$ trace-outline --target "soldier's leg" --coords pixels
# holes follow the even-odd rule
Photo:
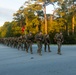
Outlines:
[[[42,43],[40,41],[39,46],[39,55],[43,55],[41,53],[42,46]]]
[[[15,48],[17,48],[17,42],[15,45]]]
[[[61,48],[60,50],[61,46],[61,42],[57,42],[58,48],[58,54],[61,54]]]
[[[20,50],[22,47],[22,43],[20,43]]]
[[[21,45],[22,44],[18,43],[18,50],[20,50]]]
[[[23,52],[23,43],[21,43],[21,49]]]
[[[20,44],[18,44],[18,51],[20,48]]]
[[[30,44],[26,43],[27,47],[26,46],[26,51],[28,54],[29,45]]]
[[[32,49],[32,43],[28,44],[30,45],[30,50],[31,54],[33,54]]]
[[[28,49],[27,48],[27,45],[25,41],[24,46],[24,50]]]
[[[51,52],[49,43],[48,46],[48,52]]]
[[[24,47],[24,43],[22,43],[22,50],[25,51]]]
[[[61,41],[59,46],[60,48],[59,53],[61,56]]]
[[[16,42],[15,44],[15,49],[16,47]]]
[[[39,42],[37,42],[38,50],[37,48],[37,53],[39,53]]]
[[[44,50],[46,53],[46,42],[44,45]]]
[[[59,42],[57,42],[58,48],[57,52],[59,55],[60,50],[59,46]]]
[[[25,51],[24,47],[24,43],[22,43],[22,50]]]

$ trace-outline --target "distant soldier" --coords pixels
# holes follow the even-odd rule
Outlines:
[[[28,32],[30,33],[26,36],[27,47],[26,52],[28,52],[29,47],[30,49],[31,54],[33,54],[32,50],[32,46],[34,38],[32,32]]]
[[[27,50],[27,44],[26,39],[26,35],[23,35],[22,40],[22,49],[23,51]]]
[[[18,45],[17,38],[18,37],[14,37],[12,42],[10,43],[14,42],[13,43],[14,48],[17,48],[17,43]]]
[[[22,50],[22,37],[21,35],[18,39],[18,51],[21,47]]]
[[[39,53],[39,55],[43,55],[41,53],[42,47],[43,37],[42,32],[40,32],[35,35],[35,39],[37,43],[38,48],[37,53]]]
[[[62,32],[58,33],[57,33],[54,38],[54,39],[58,46],[58,54],[62,55],[61,54],[61,46],[64,40],[63,37]]]
[[[50,39],[49,34],[45,34],[44,37],[44,50],[46,53],[46,48],[48,45],[48,52],[51,52],[50,47],[50,43],[51,43]]]

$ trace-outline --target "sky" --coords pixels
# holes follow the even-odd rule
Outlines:
[[[13,13],[14,13],[24,4],[26,0],[0,0],[0,26],[1,26],[7,21],[11,22],[13,19]],[[53,5],[48,5],[46,8],[46,12],[49,13],[51,13],[51,15],[54,9]],[[49,8],[50,7],[52,8]]]

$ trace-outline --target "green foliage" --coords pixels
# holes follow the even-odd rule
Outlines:
[[[9,30],[8,31],[10,24],[10,22],[5,22],[3,26],[1,28],[0,33],[0,37],[7,37],[8,36],[7,33]]]
[[[64,43],[65,44],[76,44],[76,35],[72,35],[68,36],[64,35],[64,40],[65,38]]]

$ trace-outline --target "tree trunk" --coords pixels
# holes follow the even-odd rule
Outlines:
[[[46,10],[46,6],[44,6],[44,13],[45,25],[45,32],[47,35],[47,21]]]
[[[74,16],[73,14],[72,21],[72,35],[74,35]]]

